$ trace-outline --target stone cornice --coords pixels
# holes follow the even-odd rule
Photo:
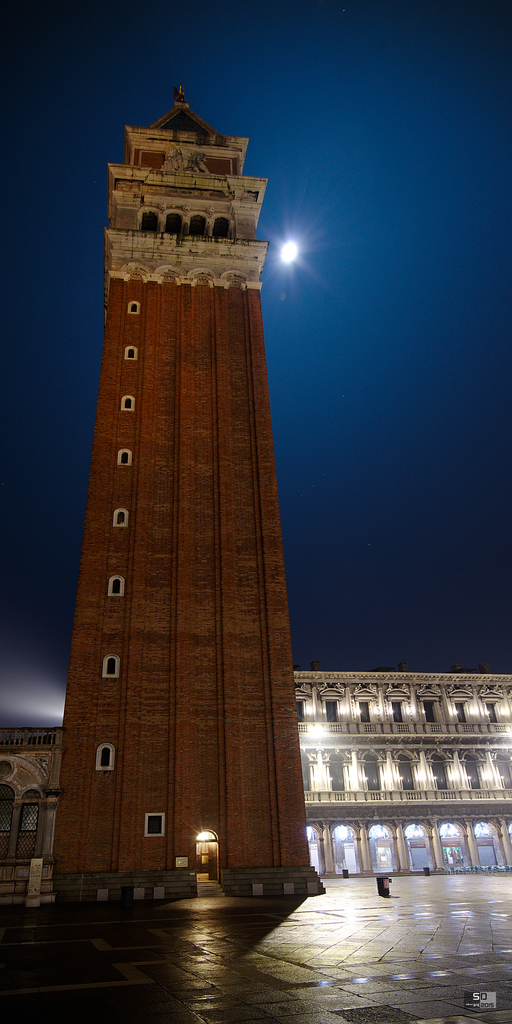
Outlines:
[[[105,295],[107,300],[110,280],[115,277],[127,280],[136,275],[143,280],[161,283],[166,280],[172,280],[179,284],[208,283],[211,287],[216,286],[226,288],[233,286],[260,290],[260,278],[269,242],[254,240],[224,239],[190,236],[183,238],[165,234],[154,235],[147,233],[127,230],[123,231],[105,228]]]
[[[294,676],[297,686],[306,683],[315,685],[340,682],[346,685],[359,685],[370,682],[380,685],[392,683],[409,684],[423,684],[430,683],[458,685],[480,685],[485,682],[487,686],[496,684],[512,686],[512,675],[508,674],[452,673],[388,672],[351,672],[295,671]]]

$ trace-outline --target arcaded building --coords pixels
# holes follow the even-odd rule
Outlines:
[[[0,904],[22,903],[26,900],[31,862],[35,859],[41,860],[40,903],[53,902],[55,895],[53,891],[53,845],[55,820],[59,796],[59,779],[62,750],[62,728],[0,728]]]
[[[512,866],[512,676],[491,674],[484,664],[476,674],[456,665],[447,673],[411,673],[403,663],[398,671],[386,669],[372,672],[322,672],[316,662],[310,671],[295,671],[296,693],[311,863],[324,875],[423,872]]]

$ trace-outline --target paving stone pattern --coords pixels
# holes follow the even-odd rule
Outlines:
[[[300,1024],[392,1024],[409,1021],[466,1024],[475,1017],[488,1024],[512,1024],[512,895],[507,878],[436,877],[395,879],[393,899],[379,899],[373,878],[326,881],[327,894],[314,898],[204,898],[121,907],[117,904],[64,904],[29,911],[19,907],[0,908],[0,1019],[70,1021],[74,1024],[143,1024],[219,1024],[248,1021]],[[479,1013],[464,1009],[464,991],[496,991],[497,1011]]]

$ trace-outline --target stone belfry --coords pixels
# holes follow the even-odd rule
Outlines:
[[[109,225],[105,233],[106,327],[65,712],[65,751],[55,845],[56,888],[63,898],[117,898],[120,884],[134,884],[139,896],[194,893],[196,872],[220,879],[227,893],[280,892],[316,892],[318,883],[308,860],[288,614],[260,304],[260,278],[268,243],[256,240],[256,227],[267,181],[242,175],[248,139],[221,135],[190,110],[181,91],[175,90],[175,107],[148,128],[126,127],[124,165],[109,165]]]

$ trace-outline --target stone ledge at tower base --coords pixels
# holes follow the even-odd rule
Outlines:
[[[95,872],[62,874],[54,873],[53,880],[58,902],[121,901],[122,887],[133,887],[133,899],[183,899],[197,897],[197,883],[196,872],[187,870],[147,871],[142,870],[121,872]]]
[[[221,873],[221,884],[226,896],[281,896],[285,895],[306,896],[313,896],[323,894],[325,890],[314,868],[309,866],[292,867],[268,867],[223,869]]]

